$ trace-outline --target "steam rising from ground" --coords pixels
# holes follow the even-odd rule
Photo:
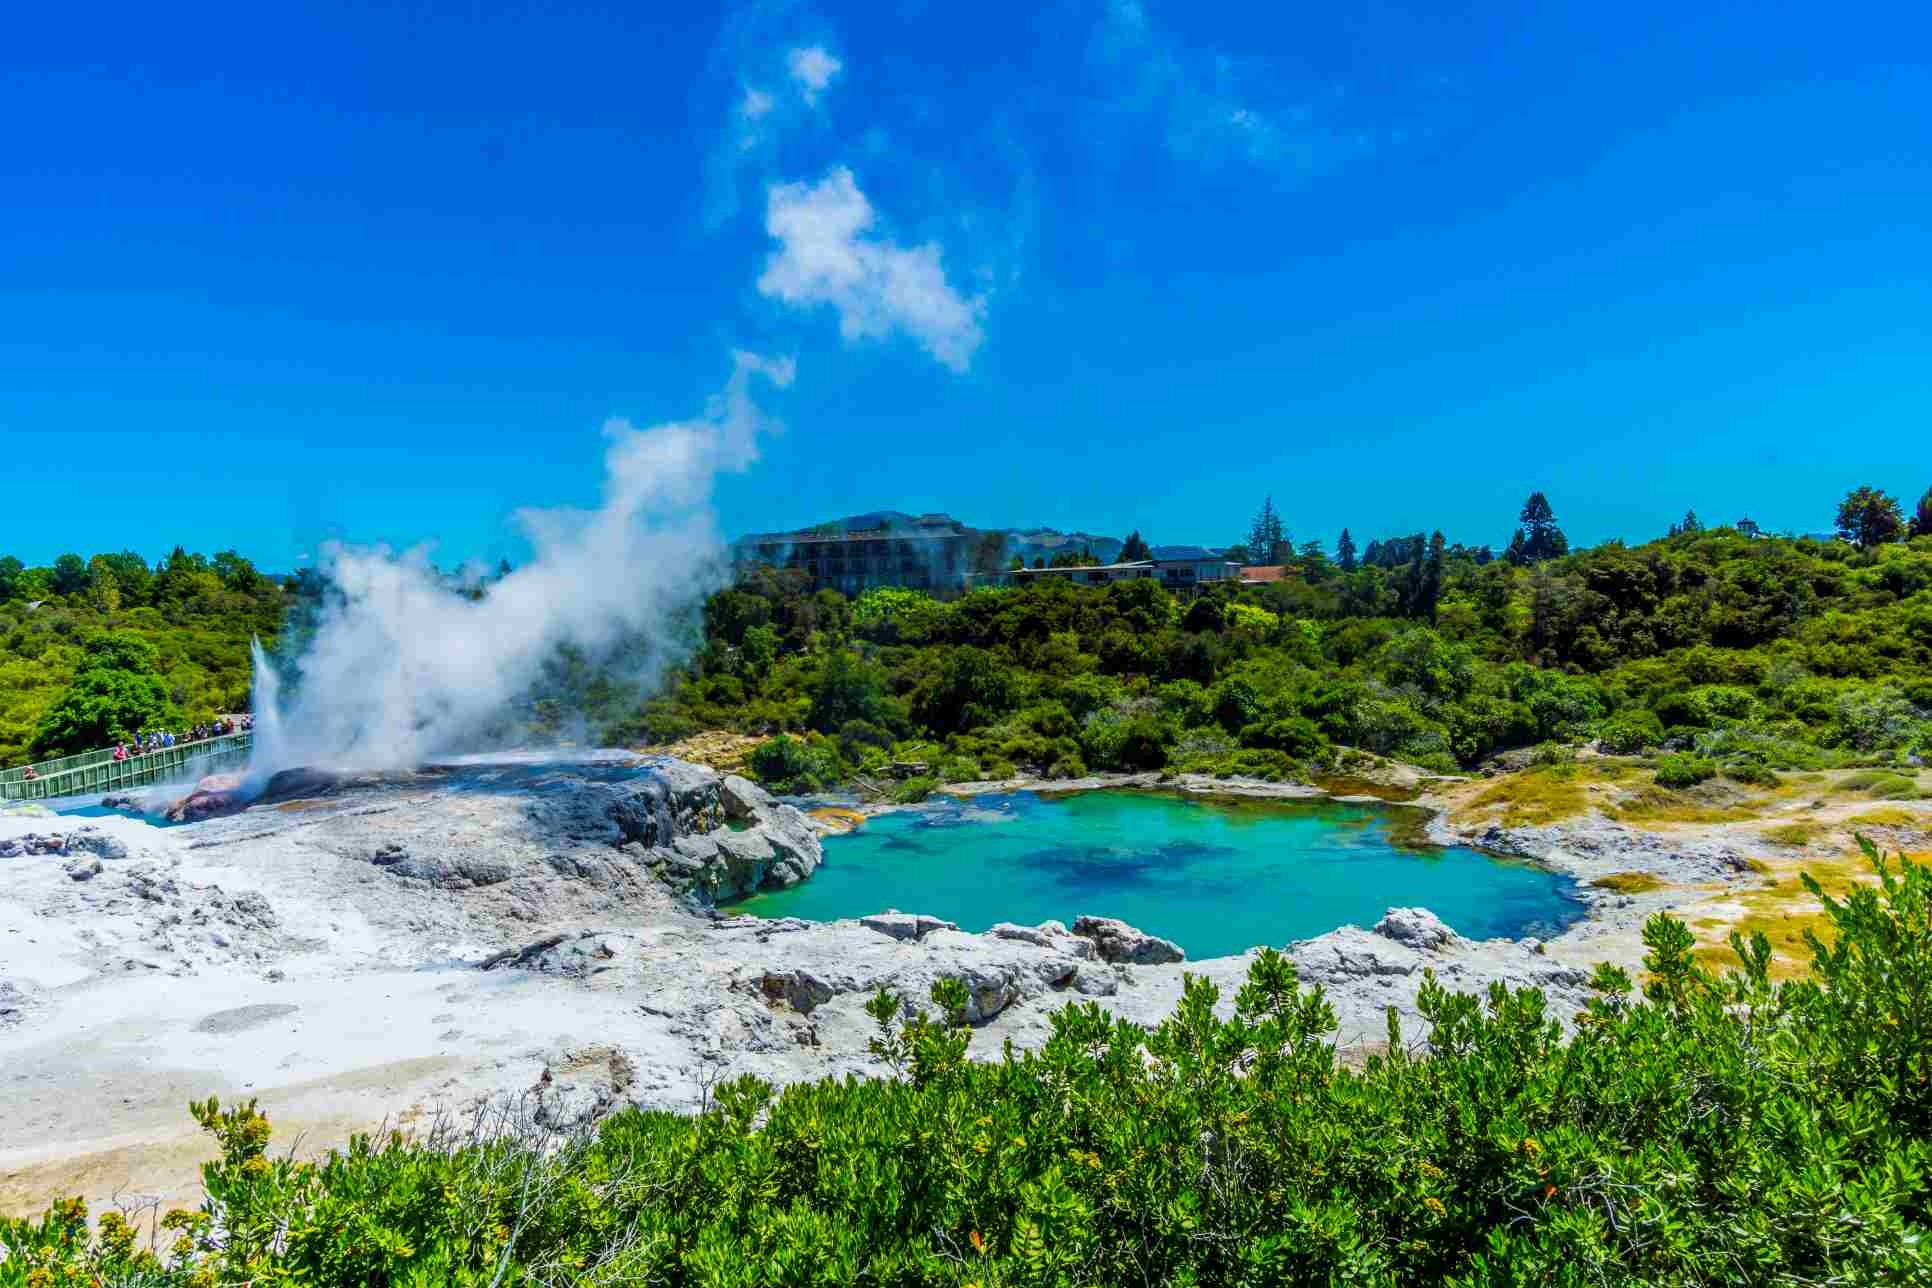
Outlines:
[[[594,655],[620,643],[643,640],[654,673],[639,677],[648,685],[679,655],[671,623],[722,582],[727,566],[709,503],[716,474],[744,469],[756,459],[758,434],[771,425],[750,396],[754,375],[783,388],[793,379],[793,363],[738,351],[730,381],[701,417],[640,430],[624,419],[608,421],[604,504],[597,510],[521,510],[515,517],[533,544],[535,557],[471,600],[437,575],[424,548],[398,555],[385,548],[325,547],[322,570],[335,588],[312,642],[298,662],[300,689],[284,699],[279,679],[257,646],[255,664],[256,747],[249,777],[258,782],[279,769],[301,764],[373,770],[414,766],[435,755],[482,750],[472,744],[538,677],[545,662],[566,643]]]

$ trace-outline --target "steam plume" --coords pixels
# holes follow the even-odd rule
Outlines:
[[[723,581],[726,563],[709,504],[713,479],[722,471],[744,469],[756,459],[758,434],[772,425],[750,396],[754,374],[782,388],[793,379],[792,361],[736,352],[732,377],[700,417],[639,430],[623,418],[606,422],[604,504],[597,510],[521,510],[514,516],[534,546],[534,557],[473,600],[452,590],[435,572],[423,547],[397,556],[388,549],[330,546],[323,550],[323,570],[336,590],[299,665],[300,689],[283,701],[278,678],[257,646],[255,661],[256,748],[249,777],[258,782],[279,769],[301,764],[376,770],[416,765],[433,755],[480,750],[472,741],[533,683],[559,645],[571,644],[591,654],[641,637],[658,672],[677,657],[669,623]]]

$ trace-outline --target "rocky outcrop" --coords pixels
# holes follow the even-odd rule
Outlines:
[[[239,773],[207,775],[185,796],[167,806],[162,812],[164,818],[177,823],[197,821],[236,812],[247,807],[255,798],[244,789],[244,775]]]
[[[927,934],[937,930],[958,931],[956,923],[922,915],[900,913],[895,910],[859,918],[859,924],[868,929],[899,941],[923,939]]]
[[[440,852],[418,853],[400,844],[392,843],[379,847],[369,858],[369,862],[391,876],[401,879],[420,880],[445,889],[471,889],[495,885],[509,880],[513,874],[512,864],[503,859],[462,849],[453,849]]]
[[[1419,951],[1431,951],[1456,942],[1459,936],[1426,908],[1390,908],[1373,929],[1374,933]]]
[[[564,1050],[547,1061],[536,1085],[531,1090],[534,1122],[540,1127],[569,1135],[588,1129],[620,1105],[636,1080],[636,1067],[627,1053],[618,1047],[601,1044]]]
[[[576,850],[583,842],[598,842],[621,851],[677,893],[703,906],[728,901],[760,889],[783,888],[808,878],[823,858],[819,840],[803,815],[743,778],[721,777],[703,767],[658,756],[620,777],[590,780],[535,797],[526,805],[526,818],[541,837]],[[552,867],[585,867],[581,850]],[[584,874],[610,878],[615,874],[593,863]]]
[[[85,855],[98,859],[119,860],[128,858],[128,850],[123,842],[92,827],[81,827],[71,832],[55,834],[27,833],[0,841],[0,858],[47,856],[63,857]]]
[[[514,968],[571,978],[584,978],[608,971],[620,954],[622,936],[602,931],[580,931],[550,935],[526,945],[494,954],[477,964],[482,969]]]
[[[994,938],[1014,940],[1067,953],[1085,960],[1097,960],[1100,955],[1094,939],[1074,935],[1062,922],[1050,920],[1033,927],[1007,922],[997,923],[985,933]]]
[[[1511,828],[1492,823],[1467,836],[1457,833],[1440,818],[1431,824],[1431,832],[1455,843],[1471,843],[1490,853],[1544,859],[1560,857],[1562,868],[1582,878],[1626,870],[1644,872],[1669,882],[1688,883],[1733,879],[1752,870],[1750,856],[1726,841],[1695,839],[1639,830],[1598,816],[1553,825]]]
[[[1071,932],[1075,936],[1092,941],[1100,959],[1107,962],[1137,965],[1150,965],[1180,962],[1186,957],[1183,950],[1171,941],[1148,934],[1116,919],[1084,915],[1077,917]]]

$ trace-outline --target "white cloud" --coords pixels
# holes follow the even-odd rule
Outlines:
[[[828,303],[838,311],[841,333],[846,339],[881,338],[899,330],[911,336],[936,360],[956,371],[965,371],[982,338],[983,298],[965,298],[947,282],[936,242],[907,249],[867,234],[876,220],[874,211],[847,168],[837,167],[817,184],[795,183],[769,188],[766,230],[778,243],[757,283],[762,295],[804,308]]]
[[[1140,0],[1108,0],[1093,37],[1089,60],[1103,80],[1109,106],[1139,129],[1150,123],[1164,133],[1168,150],[1179,159],[1205,163],[1236,161],[1290,175],[1321,170],[1367,148],[1370,138],[1337,128],[1331,116],[1337,95],[1333,87],[1314,86],[1262,61],[1234,59],[1214,51],[1188,47],[1152,21]]]
[[[791,49],[787,57],[787,64],[791,75],[808,103],[816,104],[817,96],[826,89],[842,68],[842,63],[821,46],[813,45]]]
[[[770,94],[755,87],[747,86],[738,110],[741,117],[748,121],[755,121],[767,115],[774,107],[774,100]]]

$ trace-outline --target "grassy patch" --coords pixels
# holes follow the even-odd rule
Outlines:
[[[1785,869],[1771,886],[1743,895],[1741,915],[1718,928],[1719,938],[1698,948],[1697,958],[1712,968],[1725,969],[1738,964],[1727,942],[1730,929],[1737,929],[1748,940],[1754,932],[1763,932],[1773,948],[1772,973],[1775,978],[1795,978],[1807,972],[1811,958],[1802,933],[1811,929],[1826,945],[1832,943],[1831,924],[1815,897],[1806,889],[1796,869]],[[1871,870],[1855,855],[1805,862],[1801,870],[1810,874],[1826,894],[1841,899],[1868,879]]]
[[[1771,911],[1750,913],[1731,925],[1748,941],[1754,933],[1763,932],[1774,950],[1769,971],[1773,979],[1791,979],[1805,975],[1812,958],[1804,938],[1804,932],[1809,929],[1827,946],[1833,942],[1830,919],[1819,910],[1804,913]],[[1695,954],[1699,961],[1716,971],[1738,966],[1738,959],[1728,943],[1728,928],[1722,941],[1700,946]]]
[[[1665,883],[1649,873],[1632,871],[1627,871],[1607,875],[1593,880],[1589,883],[1594,887],[1624,894],[1644,893],[1662,888]]]
[[[1875,809],[1851,817],[1846,820],[1846,826],[1899,827],[1932,829],[1932,818],[1894,806]]]
[[[1715,804],[1687,794],[1654,786],[1642,789],[1622,799],[1612,808],[1611,813],[1620,820],[1635,822],[1713,823],[1746,821],[1756,817],[1755,809],[1739,804]]]
[[[1481,816],[1500,810],[1500,822],[1510,827],[1543,825],[1582,814],[1588,809],[1589,801],[1574,764],[1533,768],[1499,778],[1474,798],[1464,812],[1464,817]]]
[[[1792,822],[1767,829],[1763,834],[1766,840],[1782,846],[1801,847],[1808,845],[1814,835],[1813,826],[1806,822]]]
[[[1836,785],[1841,792],[1859,792],[1875,799],[1896,800],[1918,800],[1923,794],[1914,777],[1890,770],[1868,769],[1849,774]]]

